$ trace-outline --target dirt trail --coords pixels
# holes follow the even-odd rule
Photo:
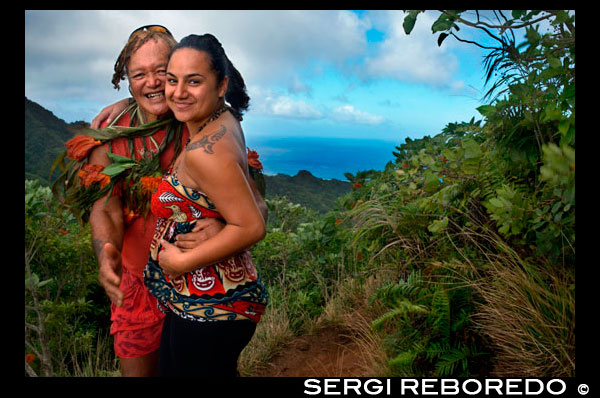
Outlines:
[[[252,376],[259,377],[356,377],[362,375],[364,367],[359,345],[352,337],[351,332],[334,327],[325,327],[314,334],[304,335],[297,338],[284,348],[273,359],[267,368],[260,370]]]

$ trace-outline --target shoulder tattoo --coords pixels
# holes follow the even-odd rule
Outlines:
[[[224,136],[227,131],[224,125],[221,125],[220,129],[211,135],[205,135],[199,140],[191,143],[186,147],[186,151],[189,151],[200,148],[203,148],[205,153],[212,154],[214,153],[213,149],[212,149],[215,144]]]

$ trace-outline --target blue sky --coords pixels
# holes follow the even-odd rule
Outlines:
[[[261,11],[101,10],[25,10],[25,96],[45,107],[67,122],[79,120],[89,121],[106,105],[128,96],[127,83],[118,91],[112,88],[111,79],[115,60],[131,31],[142,25],[156,23],[167,26],[178,40],[191,33],[212,33],[220,40],[228,56],[244,76],[251,99],[251,106],[244,119],[243,126],[249,143],[254,139],[266,145],[267,139],[312,137],[377,141],[399,145],[407,137],[416,138],[439,133],[447,123],[481,118],[476,109],[484,92],[482,58],[486,54],[476,47],[448,38],[440,48],[437,44],[437,35],[431,34],[431,24],[439,15],[435,10],[421,14],[410,36],[405,35],[402,26],[403,12],[396,10],[359,11],[341,10],[281,10]]]

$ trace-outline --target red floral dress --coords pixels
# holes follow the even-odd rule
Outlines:
[[[157,220],[154,236],[150,248],[149,260],[144,272],[144,282],[148,289],[158,300],[163,309],[167,309],[184,318],[201,321],[224,320],[239,320],[248,319],[258,322],[268,302],[268,293],[247,250],[220,262],[188,272],[174,280],[169,280],[158,264],[158,257],[161,249],[160,240],[164,239],[169,242],[174,242],[176,235],[186,233],[192,230],[196,220],[207,217],[221,218],[220,214],[205,194],[185,187],[177,179],[175,175],[167,174],[162,180],[152,197],[151,209]]]

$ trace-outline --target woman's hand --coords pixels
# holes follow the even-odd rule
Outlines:
[[[163,239],[161,242],[162,248],[159,254],[159,265],[162,269],[165,275],[167,275],[170,280],[173,280],[186,272],[182,269],[185,263],[183,251],[174,245]]]

